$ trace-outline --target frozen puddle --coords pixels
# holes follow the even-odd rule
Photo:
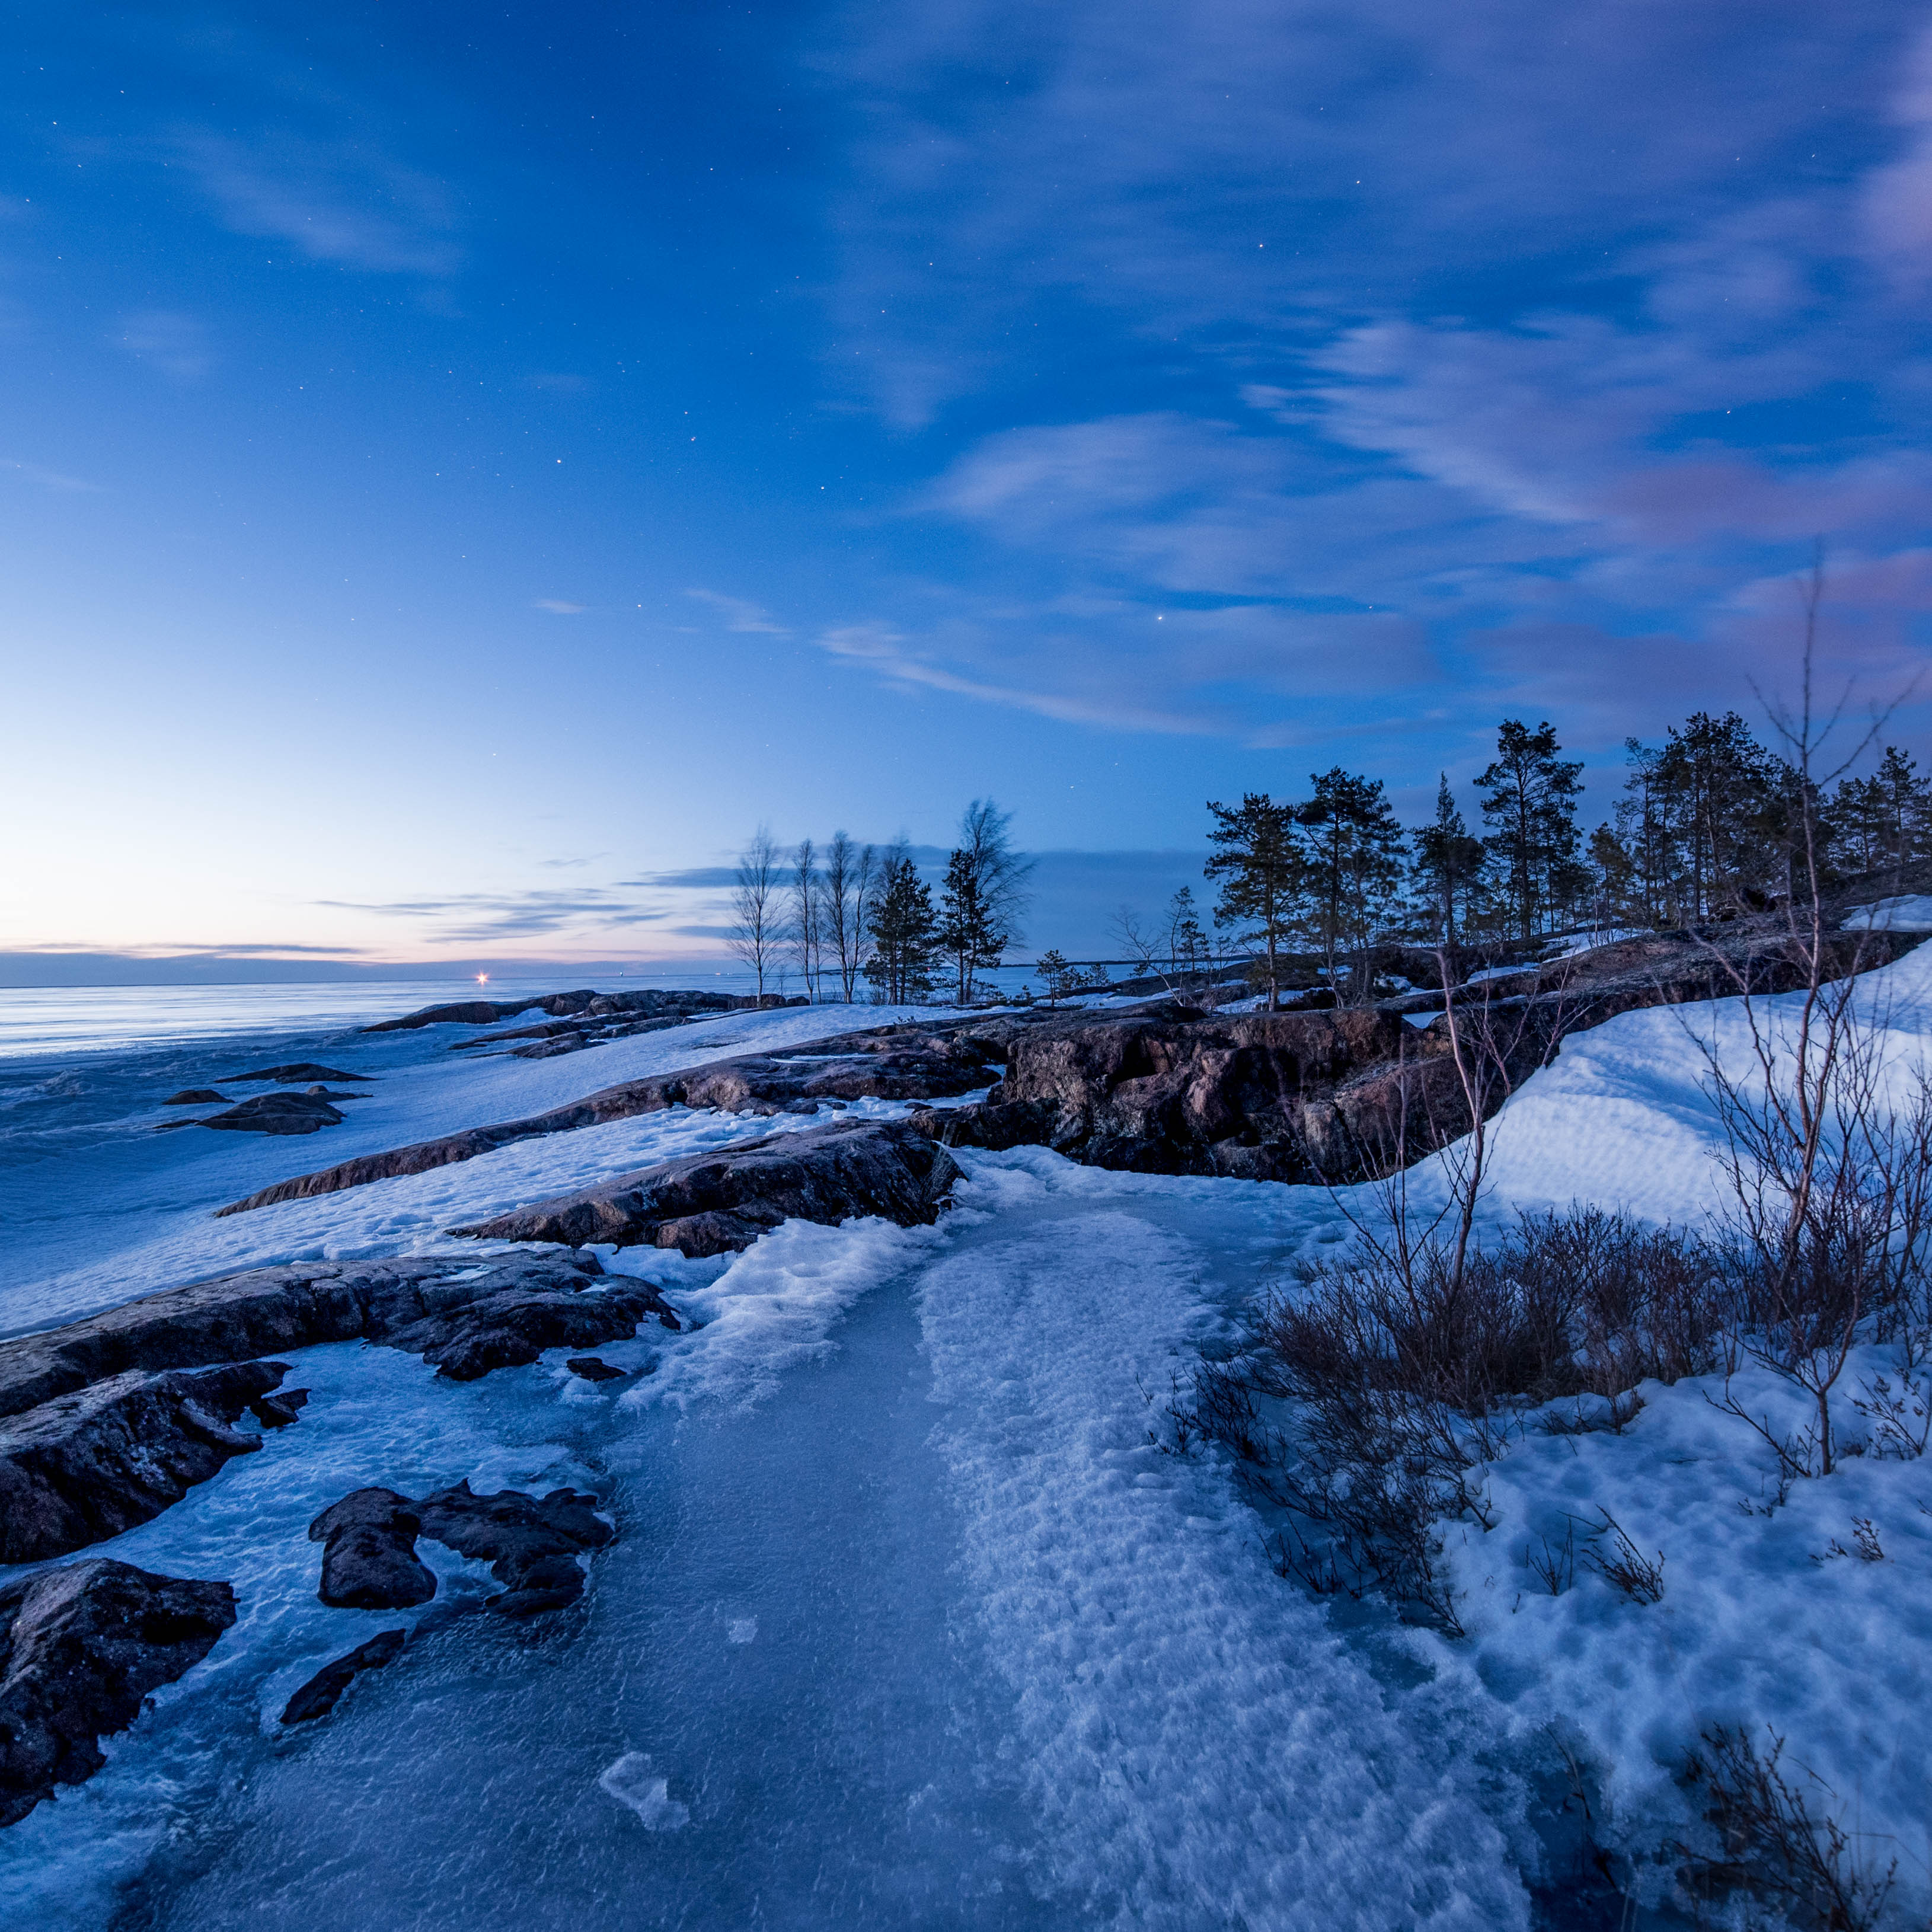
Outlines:
[[[663,1347],[660,1372],[614,1400],[573,1400],[556,1364],[439,1386],[414,1360],[377,1349],[309,1352],[291,1379],[318,1389],[300,1425],[108,1550],[130,1560],[238,1580],[244,1623],[118,1746],[106,1772],[0,1838],[0,1920],[193,1932],[310,1928],[1510,1928],[1528,1922],[1512,1856],[1452,1726],[1412,1698],[1399,1725],[1370,1671],[1268,1568],[1225,1472],[1154,1450],[1141,1387],[1164,1392],[1178,1357],[1302,1236],[1289,1191],[1102,1175],[1028,1154],[973,1158],[980,1203],[934,1231],[786,1228],[711,1284],[682,1284],[710,1325]],[[327,1612],[315,1602],[308,1516],[355,1483],[449,1480],[586,1483],[620,1524],[579,1606],[524,1626],[425,1611],[397,1664],[358,1679],[331,1720],[286,1736],[272,1714],[301,1676],[389,1620]],[[248,1567],[216,1555],[244,1530],[254,1538]],[[480,1587],[452,1570],[444,1595]]]

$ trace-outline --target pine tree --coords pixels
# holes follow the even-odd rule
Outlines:
[[[1171,972],[1176,976],[1196,974],[1204,969],[1209,960],[1210,947],[1198,917],[1194,898],[1190,888],[1184,886],[1178,890],[1169,902],[1166,916],[1166,938]]]
[[[1430,936],[1437,943],[1452,947],[1456,944],[1460,913],[1463,922],[1480,890],[1486,854],[1482,841],[1470,833],[1443,772],[1438,776],[1438,790],[1434,820],[1412,833],[1415,862],[1412,876],[1418,899],[1421,902]]]
[[[1313,795],[1294,810],[1303,855],[1298,882],[1301,930],[1324,958],[1330,985],[1340,997],[1339,960],[1352,956],[1349,996],[1358,1004],[1368,998],[1373,940],[1385,924],[1400,874],[1403,834],[1385,797],[1382,782],[1347,772],[1339,766],[1311,777]]]
[[[1207,807],[1216,822],[1209,842],[1217,848],[1204,867],[1205,876],[1220,880],[1220,892],[1213,914],[1216,926],[1240,928],[1236,944],[1262,950],[1270,1011],[1279,1007],[1280,952],[1289,936],[1304,862],[1294,834],[1294,809],[1288,805],[1276,806],[1267,794],[1246,794],[1239,808],[1210,801]]]
[[[1056,1005],[1078,988],[1082,979],[1078,969],[1072,967],[1057,949],[1051,949],[1040,956],[1036,963],[1049,1004]]]
[[[1535,938],[1581,890],[1586,878],[1576,856],[1580,842],[1576,815],[1581,763],[1562,760],[1553,727],[1546,721],[1533,733],[1520,720],[1505,720],[1498,730],[1497,758],[1477,777],[1484,816],[1491,830],[1484,843],[1495,866],[1496,884],[1507,919],[1523,941]]]
[[[916,1002],[931,997],[935,921],[930,890],[902,846],[886,854],[869,924],[874,952],[866,970],[882,1000],[892,1004]]]
[[[970,850],[961,848],[950,854],[935,935],[937,947],[952,958],[956,974],[958,1003],[963,1006],[970,1003],[976,973],[998,968],[1010,936],[998,921],[990,900],[986,872]]]

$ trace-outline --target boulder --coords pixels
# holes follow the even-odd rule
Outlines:
[[[520,1616],[566,1606],[583,1594],[584,1575],[577,1556],[608,1545],[615,1532],[594,1510],[597,1498],[563,1488],[538,1498],[514,1490],[479,1497],[472,1492],[466,1481],[424,1498],[416,1507],[424,1535],[469,1557],[490,1561],[494,1576],[506,1587],[503,1592],[486,1600],[485,1607],[506,1616]]]
[[[296,1084],[337,1082],[349,1084],[368,1084],[374,1076],[343,1072],[310,1062],[288,1064],[225,1077],[229,1084],[271,1082],[282,1084]]]
[[[202,1119],[197,1125],[219,1130],[277,1135],[305,1135],[341,1122],[345,1118],[330,1102],[310,1094],[280,1092],[255,1096],[220,1114]]]
[[[32,1562],[62,1556],[153,1519],[235,1456],[259,1449],[261,1438],[230,1426],[286,1375],[284,1363],[257,1361],[198,1371],[131,1370],[0,1419],[0,1563]]]
[[[216,1104],[225,1106],[230,1104],[228,1096],[214,1090],[208,1088],[184,1089],[160,1104],[168,1106]]]
[[[590,1382],[598,1383],[627,1378],[627,1372],[610,1366],[595,1356],[568,1358],[566,1366],[572,1373]]]
[[[547,1323],[559,1331],[555,1345],[587,1347],[632,1334],[645,1315],[675,1326],[676,1314],[646,1282],[604,1276],[594,1254],[507,1254],[475,1268],[448,1256],[304,1262],[244,1271],[148,1296],[55,1329],[0,1342],[0,1417],[12,1416],[130,1369],[156,1370],[250,1359],[323,1342],[362,1339],[417,1352],[478,1348],[502,1362],[532,1360]],[[582,1295],[585,1321],[565,1321],[557,1311]],[[525,1302],[538,1308],[527,1322],[517,1311]],[[564,1328],[597,1330],[577,1341]]]
[[[109,1559],[95,1558],[40,1572],[0,1586],[0,1826],[17,1822],[61,1784],[79,1784],[106,1762],[97,1740],[132,1724],[148,1692],[177,1679],[206,1655],[236,1617],[232,1591],[226,1582],[168,1578]]]
[[[436,1592],[436,1578],[414,1553],[420,1525],[415,1505],[406,1498],[384,1488],[368,1488],[352,1492],[318,1516],[309,1526],[308,1538],[324,1545],[319,1596],[332,1607],[379,1610],[407,1607],[429,1600]]]
[[[284,1708],[280,1721],[285,1725],[314,1720],[329,1714],[356,1676],[365,1670],[386,1666],[401,1650],[408,1634],[403,1629],[384,1631],[324,1667],[295,1693]]]
[[[916,1126],[899,1122],[852,1122],[790,1133],[667,1162],[451,1232],[477,1238],[538,1242],[651,1244],[698,1257],[744,1250],[765,1232],[791,1217],[835,1226],[852,1216],[879,1216],[902,1226],[929,1224],[936,1219],[959,1169],[934,1139]]]

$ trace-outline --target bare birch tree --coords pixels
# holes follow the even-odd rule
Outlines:
[[[808,836],[800,842],[793,857],[789,888],[790,903],[790,935],[808,1000],[820,998],[822,966],[821,898],[823,881],[816,865],[816,854],[813,842]]]
[[[732,919],[727,935],[730,951],[753,972],[758,998],[764,999],[767,972],[773,964],[778,946],[782,921],[782,859],[767,826],[761,824],[740,856],[730,907]]]

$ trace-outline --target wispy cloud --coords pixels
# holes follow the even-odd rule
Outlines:
[[[0,458],[0,472],[44,490],[62,494],[98,492],[102,487],[85,479],[22,460]]]
[[[490,944],[514,939],[573,932],[592,933],[661,920],[665,914],[608,889],[587,888],[574,892],[541,889],[503,893],[472,893],[376,902],[320,900],[313,903],[328,908],[416,920],[431,930],[438,942]]]
[[[341,135],[324,138],[280,130],[246,136],[193,128],[178,133],[172,143],[173,153],[192,172],[226,225],[239,233],[286,244],[309,259],[366,272],[440,278],[453,273],[463,260],[458,237],[461,225],[454,197],[444,182],[394,158],[372,138]]]
[[[790,628],[776,621],[764,608],[751,601],[704,589],[687,589],[684,595],[703,604],[716,613],[728,630],[740,633],[764,634],[782,638],[791,635]]]
[[[197,317],[178,311],[144,309],[125,315],[113,340],[128,354],[178,382],[193,382],[206,374],[214,359],[206,327]]]
[[[569,616],[584,614],[587,607],[581,604],[556,598],[541,598],[533,600],[532,608],[556,615]]]

